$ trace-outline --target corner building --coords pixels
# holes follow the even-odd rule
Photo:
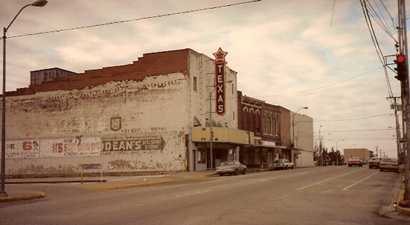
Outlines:
[[[80,74],[72,74],[42,83],[33,83],[28,87],[7,93],[7,112],[6,175],[67,175],[80,173],[80,164],[97,163],[102,165],[104,171],[114,173],[133,172],[198,170],[215,167],[217,163],[231,157],[237,158],[239,146],[249,144],[249,132],[238,130],[237,73],[229,68],[224,60],[223,77],[218,77],[219,93],[216,87],[216,64],[214,59],[190,49],[177,50],[145,54],[131,64],[88,70]],[[209,152],[209,135],[213,136],[214,152]],[[219,48],[219,57],[227,55]],[[208,129],[210,125],[216,127],[212,130]],[[210,165],[211,158],[215,163]]]

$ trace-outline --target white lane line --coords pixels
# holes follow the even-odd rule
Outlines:
[[[372,174],[370,174],[370,175],[363,178],[350,185],[345,187],[344,189],[343,187],[343,191],[347,191],[352,187],[368,179],[374,175],[380,173],[378,172],[379,171],[375,172]]]
[[[319,185],[321,184],[329,181],[332,180],[342,177],[361,171],[363,170],[355,170],[357,171],[353,171],[343,174],[333,177],[328,178],[311,184],[301,187],[297,188],[296,190],[300,191],[314,186]]]

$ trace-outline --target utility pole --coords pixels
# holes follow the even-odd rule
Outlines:
[[[410,177],[410,144],[409,146],[410,140],[410,112],[409,108],[410,104],[409,90],[410,90],[409,84],[408,73],[408,59],[407,61],[408,53],[407,38],[406,17],[406,13],[405,0],[398,0],[398,40],[399,38],[398,49],[399,53],[397,57],[397,62],[403,64],[400,69],[398,64],[397,72],[398,77],[402,77],[406,78],[400,81],[405,83],[405,96],[406,110],[404,114],[406,115],[406,135],[407,143],[406,148],[405,169],[404,173],[405,173],[404,185],[405,187],[404,200],[410,200],[410,185],[409,181]],[[399,55],[402,60],[400,60]]]
[[[387,97],[387,99],[393,99],[394,103],[393,107],[394,111],[395,119],[396,137],[397,153],[397,157],[399,164],[403,163],[403,161],[401,158],[402,154],[402,150],[400,146],[400,141],[401,137],[400,130],[400,126],[398,116],[398,108],[397,99],[399,99],[402,97]]]
[[[213,150],[213,139],[214,139],[213,135],[213,131],[212,114],[212,92],[210,92],[209,95],[209,119],[208,123],[210,131],[210,139],[209,143],[210,155],[210,166],[212,170],[214,168]]]

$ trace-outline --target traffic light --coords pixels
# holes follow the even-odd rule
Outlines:
[[[406,56],[401,54],[397,54],[399,55],[396,55],[396,60],[394,60],[394,61],[397,66],[395,69],[397,73],[398,74],[394,77],[397,79],[401,81],[405,80],[408,75],[407,66],[406,64],[407,62]]]

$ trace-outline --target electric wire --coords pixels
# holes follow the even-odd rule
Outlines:
[[[235,6],[258,2],[263,1],[261,0],[249,0],[251,1],[246,1],[240,2],[221,5],[214,6],[202,8],[186,10],[182,11],[162,14],[151,16],[142,17],[129,19],[113,21],[104,23],[89,25],[78,26],[74,27],[57,29],[53,30],[39,32],[31,33],[27,33],[9,36],[8,38],[18,38],[30,36],[34,36],[54,33],[58,33],[62,32],[79,30],[86,29],[94,28],[98,27],[111,25],[131,22],[135,22],[150,19],[165,17],[184,14],[191,14],[196,12],[205,11]]]
[[[396,29],[396,25],[394,21],[394,17],[392,15],[390,11],[386,6],[383,1],[384,0],[379,0],[379,1],[384,9],[387,13],[391,21],[392,25],[393,28]]]
[[[389,116],[393,116],[393,113],[379,113],[381,114],[376,114],[372,115],[357,117],[350,118],[338,119],[320,120],[315,120],[315,122],[335,122],[348,121],[363,120],[376,118],[381,117]],[[308,121],[298,120],[298,122],[310,122]]]
[[[391,131],[396,129],[393,128],[383,128],[379,129],[354,129],[338,130],[326,130],[326,132],[370,132],[387,131]]]
[[[393,96],[393,93],[390,82],[387,72],[386,65],[383,52],[380,47],[379,42],[375,33],[370,16],[369,15],[369,11],[367,7],[366,0],[360,0],[364,17],[365,17],[366,24],[368,28],[371,38],[371,40],[375,48],[377,55],[378,58],[382,65],[384,69],[384,73],[386,82],[388,96],[391,97]]]
[[[396,38],[395,38],[393,34],[394,30],[392,32],[386,24],[385,20],[384,20],[374,8],[371,3],[367,0],[368,10],[369,8],[369,13],[374,19],[374,20],[379,27],[391,38],[397,43],[398,42]]]

